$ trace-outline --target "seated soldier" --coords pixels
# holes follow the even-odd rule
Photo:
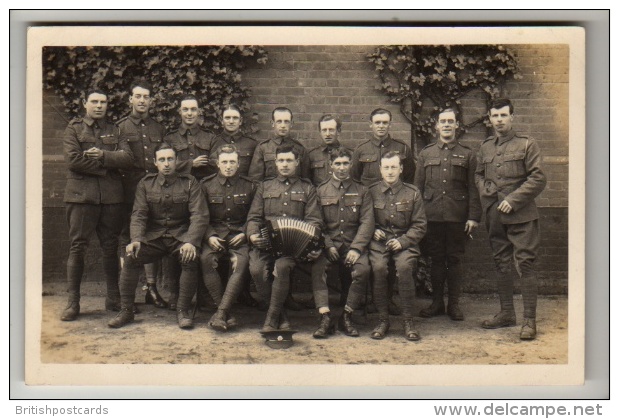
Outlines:
[[[131,221],[130,230],[131,242],[126,248],[126,258],[120,278],[121,309],[117,316],[108,323],[110,327],[119,328],[133,321],[134,315],[133,309],[135,297],[135,291],[141,266],[169,254],[174,255],[180,264],[180,286],[177,310],[177,319],[180,328],[190,328],[194,325],[189,309],[192,299],[196,292],[199,248],[209,221],[208,208],[198,182],[192,175],[176,173],[176,151],[166,143],[162,143],[155,148],[155,164],[159,174],[148,174],[138,183]],[[174,263],[172,276],[178,277],[178,264]]]
[[[325,272],[327,268],[338,266],[342,275],[350,274],[352,280],[343,312],[338,325],[347,336],[360,336],[351,319],[353,311],[359,308],[366,293],[366,286],[370,273],[367,249],[375,229],[375,223],[371,199],[367,187],[360,183],[351,179],[350,174],[352,153],[344,148],[337,148],[332,151],[329,157],[330,170],[333,175],[316,188],[325,224],[325,251],[312,266],[312,283],[315,302],[321,316],[320,326],[313,334],[314,338],[325,338],[332,330],[329,311],[328,291]]]
[[[388,291],[387,281],[388,265],[392,259],[394,263],[401,301],[405,338],[412,341],[420,340],[420,336],[413,326],[413,313],[412,306],[414,295],[414,281],[412,275],[416,268],[419,255],[419,244],[426,232],[426,221],[421,194],[416,187],[400,180],[400,176],[403,170],[402,161],[398,152],[386,152],[380,160],[380,169],[382,180],[371,186],[369,190],[373,200],[376,228],[370,246],[369,257],[374,278],[374,297],[379,316],[379,323],[370,336],[374,339],[383,339],[389,330]]]
[[[275,178],[266,180],[259,185],[253,200],[248,217],[247,234],[253,247],[250,253],[250,270],[259,292],[265,300],[270,303],[263,329],[266,332],[281,329],[289,329],[290,325],[283,306],[290,287],[290,274],[297,262],[293,257],[283,256],[275,260],[266,250],[268,243],[267,239],[261,237],[260,230],[265,220],[273,220],[277,218],[292,218],[302,220],[318,228],[323,227],[315,189],[307,179],[301,178],[296,174],[299,163],[299,153],[295,147],[287,144],[276,147],[276,158],[275,162],[278,174]],[[274,279],[271,287],[269,279],[269,266],[274,266],[273,275]],[[309,260],[314,260],[320,255],[321,251],[313,251],[309,256]]]
[[[209,207],[210,221],[203,243],[200,261],[204,283],[214,301],[219,308],[209,321],[209,326],[218,331],[226,331],[237,322],[229,314],[232,305],[242,291],[244,277],[249,268],[249,250],[245,233],[246,220],[256,187],[256,184],[247,177],[239,175],[239,153],[234,145],[224,144],[218,148],[214,157],[220,172],[203,179],[201,185]],[[231,273],[224,293],[222,289],[222,280],[217,270],[220,263],[228,255],[232,266]]]

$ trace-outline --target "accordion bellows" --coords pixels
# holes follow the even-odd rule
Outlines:
[[[276,257],[288,256],[301,260],[307,258],[308,254],[323,247],[322,233],[320,229],[304,221],[292,218],[278,218],[266,221],[266,225],[260,229],[260,235],[268,240],[269,244],[266,250]]]

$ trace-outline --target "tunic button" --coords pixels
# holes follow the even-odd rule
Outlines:
[[[193,157],[194,155],[194,153],[190,153],[190,156]]]
[[[148,157],[145,157],[145,160],[148,161]]]
[[[341,220],[339,221],[343,223],[344,221],[345,220]]]
[[[192,142],[188,142],[188,145],[192,145]]]
[[[144,145],[144,149],[147,149],[149,147],[145,146]]]
[[[444,158],[444,161],[447,161],[447,158]]]
[[[168,198],[171,196],[168,194],[166,194],[165,197]]]
[[[288,192],[285,192],[284,195],[288,195]]]
[[[390,218],[394,218],[394,215],[390,215]]]
[[[344,234],[344,232],[342,231],[340,231],[340,234]]]
[[[288,216],[284,213],[285,214],[281,214],[285,217]]]
[[[166,220],[170,220],[170,217],[166,217]]]
[[[501,156],[502,153],[501,152],[497,152],[496,156],[497,154],[497,156]]]
[[[143,135],[144,139],[146,136],[144,133]]]
[[[229,208],[227,208],[227,211],[231,211],[231,209]]]
[[[444,183],[446,183],[446,180],[441,181]]]
[[[441,192],[444,194],[446,194],[446,191]]]
[[[500,179],[502,177],[499,175],[497,175],[497,178]]]
[[[232,186],[228,184],[229,185],[225,185],[229,188]]]
[[[448,169],[444,168],[443,171],[446,171]]]
[[[340,211],[344,211],[344,208],[340,208]]]
[[[230,199],[232,197],[228,196],[227,195],[227,199]]]
[[[286,206],[289,204],[286,202],[284,202],[283,205]]]

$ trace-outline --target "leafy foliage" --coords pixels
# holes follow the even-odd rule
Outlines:
[[[109,93],[108,115],[113,122],[130,113],[129,90],[131,83],[136,79],[145,79],[153,85],[153,117],[169,128],[179,125],[178,100],[185,94],[195,94],[200,101],[204,127],[217,132],[221,127],[217,114],[225,104],[234,103],[245,113],[249,108],[247,99],[250,95],[249,89],[242,84],[241,71],[253,63],[264,64],[267,59],[266,50],[256,46],[170,46],[126,47],[116,46],[108,47],[96,46],[92,47],[45,47],[43,51],[43,72],[44,88],[53,89],[62,99],[68,113],[75,115],[83,114],[82,96],[85,90],[94,85]]]
[[[500,95],[502,85],[508,80],[520,77],[517,61],[513,54],[502,46],[482,45],[418,46],[403,45],[399,46],[381,46],[368,56],[369,61],[374,64],[377,78],[382,82],[378,88],[390,97],[391,101],[400,105],[400,111],[412,125],[413,145],[418,138],[425,145],[435,137],[435,123],[436,111],[449,107],[455,108],[462,116],[461,99],[468,94],[475,91],[482,91],[488,102]],[[484,114],[466,126],[460,121],[461,131],[481,123],[488,125],[487,116]]]

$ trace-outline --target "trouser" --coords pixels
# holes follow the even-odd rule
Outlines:
[[[515,258],[516,268],[520,276],[525,318],[535,318],[537,301],[537,275],[535,269],[535,263],[540,241],[538,220],[515,224],[503,224],[500,220],[500,215],[497,210],[498,202],[487,209],[486,216],[486,225],[498,277],[498,291],[502,310],[513,310],[513,284],[512,263]]]
[[[273,257],[267,252],[262,251],[256,248],[250,249],[249,256],[250,264],[249,269],[257,291],[259,299],[265,304],[269,304],[271,296],[274,262]]]
[[[170,263],[171,276],[175,278],[179,277],[178,273],[180,269],[178,308],[180,310],[188,310],[191,304],[193,297],[196,293],[199,261],[199,256],[193,260],[188,262],[181,262],[179,249],[185,244],[173,238],[164,238],[162,237],[146,243],[142,243],[137,258],[126,257],[121,276],[120,283],[121,303],[123,307],[132,307],[135,299],[135,291],[139,276],[139,271],[144,264],[157,260],[166,255],[170,254],[174,256],[172,259],[175,263]]]
[[[350,274],[352,280],[348,291],[348,295],[346,301],[346,307],[351,311],[358,309],[361,305],[365,297],[367,281],[369,281],[370,271],[369,261],[367,253],[362,254],[356,262],[350,267],[346,266],[344,262],[348,250],[342,246],[339,251],[340,253],[340,258],[337,262],[333,263],[328,260],[324,253],[313,263],[311,268],[312,286],[315,303],[317,308],[325,307],[329,308],[329,301],[328,288],[326,280],[327,276],[326,273],[329,269],[338,268],[340,278],[344,275]]]
[[[426,235],[423,241],[424,248],[428,256],[432,258],[431,280],[433,289],[434,299],[442,301],[444,289],[444,284],[447,279],[450,303],[457,303],[460,296],[462,287],[461,260],[464,254],[465,249],[466,235],[464,231],[464,224],[460,222],[428,222]]]
[[[203,250],[200,257],[200,263],[204,284],[219,309],[229,310],[238,297],[242,290],[244,278],[249,266],[249,249],[246,243],[237,248],[231,248],[224,252],[218,252],[209,247],[207,243],[203,243]],[[220,262],[229,257],[231,264],[230,275],[224,292],[222,279],[219,274],[218,269]]]
[[[118,281],[119,262],[117,256],[117,252],[120,229],[122,225],[123,204],[94,204],[66,203],[66,215],[69,228],[70,247],[67,262],[67,276],[69,301],[80,301],[80,289],[84,268],[84,261],[90,238],[95,231],[99,240],[102,253],[102,265],[106,282],[108,298],[118,299],[119,294]]]
[[[274,261],[273,280],[268,312],[267,313],[267,319],[274,319],[278,318],[282,311],[284,303],[290,289],[290,275],[297,263],[294,258],[287,256],[282,256]]]
[[[413,272],[416,270],[418,254],[415,250],[408,248],[402,250],[396,253],[392,253],[387,250],[385,246],[381,244],[376,244],[369,250],[369,258],[373,275],[374,282],[373,287],[375,304],[381,320],[388,320],[389,315],[388,308],[389,300],[387,278],[389,261],[394,260],[395,271],[401,302],[402,315],[406,319],[413,319],[413,313],[414,285]]]

